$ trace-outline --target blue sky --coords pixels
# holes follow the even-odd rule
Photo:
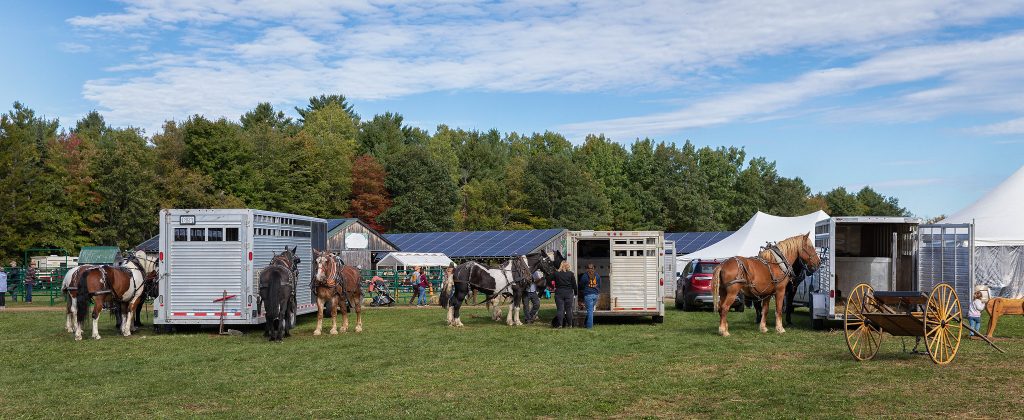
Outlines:
[[[552,0],[515,2],[425,1],[128,0],[116,2],[40,1],[9,2],[0,16],[0,34],[6,41],[0,73],[0,101],[7,107],[16,100],[67,125],[96,108],[115,126],[136,126],[154,135],[163,121],[197,114],[234,119],[263,100],[288,111],[320,93],[345,93],[364,118],[386,111],[402,112],[408,123],[432,130],[439,123],[470,129],[526,132],[557,131],[578,142],[588,133],[602,133],[625,144],[638,137],[715,146],[734,145],[776,161],[782,175],[802,177],[815,191],[870,185],[924,217],[953,213],[981,196],[1024,163],[1024,1],[941,1],[839,2],[801,1],[649,1],[567,2]]]

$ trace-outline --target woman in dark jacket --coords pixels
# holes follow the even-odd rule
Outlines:
[[[555,289],[555,299],[557,311],[554,327],[556,328],[571,327],[573,320],[573,299],[577,292],[576,288],[577,284],[574,273],[570,269],[570,265],[568,261],[563,261],[555,275],[554,287]]]

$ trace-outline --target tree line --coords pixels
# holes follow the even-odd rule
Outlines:
[[[841,187],[814,195],[801,178],[780,176],[773,160],[748,156],[741,147],[698,147],[689,141],[679,144],[638,139],[626,146],[600,135],[590,135],[578,146],[555,132],[527,134],[456,129],[440,124],[433,133],[404,124],[401,114],[386,112],[364,121],[342,95],[312,97],[295,120],[264,102],[234,121],[195,115],[183,121],[167,121],[159,132],[147,138],[139,129],[110,127],[95,110],[67,129],[18,102],[0,118],[0,258],[13,258],[29,247],[56,247],[75,251],[86,244],[131,247],[157,233],[157,211],[162,208],[253,208],[328,218],[359,217],[381,232],[538,229],[545,228],[692,231],[736,230],[757,210],[781,216],[798,215],[821,209],[832,215],[909,215],[896,198],[884,196],[867,187],[852,193]]]

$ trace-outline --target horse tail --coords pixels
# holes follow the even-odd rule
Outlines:
[[[452,291],[454,284],[454,275],[450,277],[446,277],[442,285],[442,289],[439,298],[442,308],[447,309],[449,305],[449,302]]]
[[[93,267],[87,267],[78,274],[78,284],[75,302],[77,313],[78,322],[84,323],[86,318],[86,314],[88,310],[88,305],[91,296],[89,292],[88,279],[89,274],[97,268]]]
[[[712,277],[712,287],[713,307],[715,312],[719,312],[720,299],[719,292],[721,277],[720,273],[723,266],[724,266],[724,262],[720,264],[714,269]]]

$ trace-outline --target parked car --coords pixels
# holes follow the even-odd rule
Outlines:
[[[688,265],[686,270],[677,280],[675,299],[676,308],[687,311],[705,307],[714,308],[714,297],[712,293],[712,278],[714,270],[722,262],[718,260],[695,260]],[[741,294],[734,302],[731,308],[739,312],[744,311],[744,301]]]

